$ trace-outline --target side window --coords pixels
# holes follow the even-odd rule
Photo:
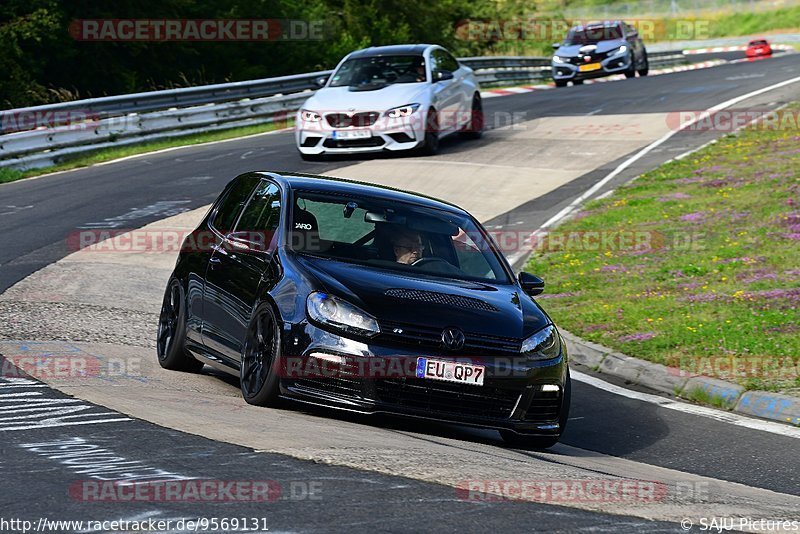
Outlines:
[[[453,72],[459,69],[459,63],[448,53],[442,50],[438,49],[431,52],[432,64],[432,71],[440,71]]]
[[[244,210],[235,228],[236,232],[244,232],[245,234],[237,237],[244,240],[267,245],[273,240],[274,234],[280,223],[281,205],[280,189],[273,183],[264,179],[259,185]]]
[[[235,223],[243,207],[247,201],[251,193],[258,182],[259,178],[251,175],[247,175],[240,178],[233,184],[225,197],[219,206],[216,213],[211,221],[211,225],[222,234],[226,234],[232,231]]]
[[[445,69],[451,72],[454,72],[460,68],[460,65],[456,59],[448,52],[444,52]]]

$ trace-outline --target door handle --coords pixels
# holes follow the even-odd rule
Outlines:
[[[221,262],[222,261],[218,258],[214,256],[212,256],[209,261],[209,263],[214,264],[220,264]]]

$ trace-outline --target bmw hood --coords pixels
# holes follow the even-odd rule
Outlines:
[[[562,45],[555,53],[555,55],[565,57],[575,57],[579,55],[589,53],[604,54],[628,43],[623,39],[615,39],[613,40],[608,40],[589,45]]]
[[[396,271],[298,255],[297,260],[321,285],[321,289],[340,297],[360,307],[377,318],[379,322],[390,322],[438,328],[455,326],[470,333],[523,339],[551,322],[543,310],[515,285],[495,284],[423,276],[409,276]]]
[[[414,103],[424,104],[427,83],[420,83],[408,83],[388,85],[374,90],[351,91],[349,87],[326,87],[319,90],[304,103],[303,108],[320,113],[354,110],[359,111],[385,111],[392,108]]]

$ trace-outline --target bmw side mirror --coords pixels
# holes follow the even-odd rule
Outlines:
[[[325,86],[328,80],[328,76],[322,76],[317,78],[316,78],[314,82],[320,88]]]
[[[453,79],[454,77],[453,73],[448,71],[435,71],[433,74],[433,78],[435,82],[443,81],[446,80]]]
[[[535,296],[541,294],[544,290],[545,284],[543,280],[539,277],[526,272],[521,272],[518,277],[521,287],[525,293],[531,296]]]
[[[553,43],[552,46],[553,49],[556,50],[560,48],[561,46],[561,44],[559,43]]]

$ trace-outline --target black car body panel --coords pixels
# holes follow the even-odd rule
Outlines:
[[[187,237],[173,274],[183,288],[186,300],[186,347],[196,359],[238,376],[247,329],[258,306],[269,305],[280,323],[280,394],[286,398],[361,412],[387,412],[547,436],[559,435],[563,431],[562,394],[568,378],[567,351],[557,332],[560,348],[550,359],[532,359],[520,352],[524,339],[552,325],[551,319],[520,285],[505,259],[494,248],[500,265],[493,281],[468,279],[385,268],[378,261],[373,265],[302,253],[292,248],[289,230],[298,219],[295,192],[306,191],[346,198],[372,198],[388,204],[415,206],[474,221],[464,210],[445,202],[392,189],[331,178],[263,172],[240,175],[228,185],[195,231]],[[306,303],[313,292],[323,292],[353,305],[375,318],[381,331],[373,335],[348,334],[310,318]],[[420,378],[400,369],[412,369],[420,357],[448,361],[466,361],[486,368],[483,386]],[[257,195],[278,216],[258,244],[225,219],[232,206],[245,214]],[[456,351],[443,347],[443,329],[456,328],[463,332],[463,346]],[[308,371],[322,357],[339,361],[332,376]]]

